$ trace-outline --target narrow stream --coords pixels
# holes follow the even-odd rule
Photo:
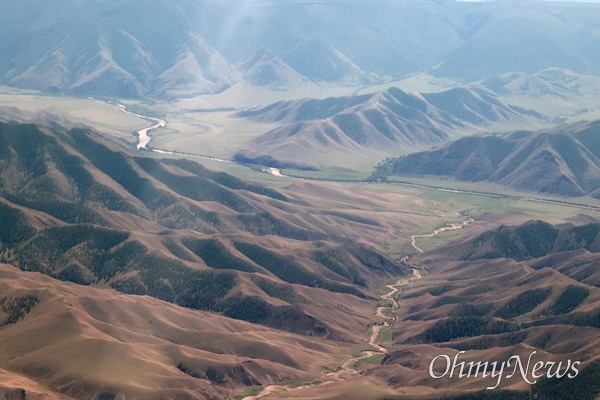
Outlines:
[[[330,384],[337,381],[344,380],[343,375],[354,375],[360,372],[352,366],[357,362],[362,359],[370,357],[376,354],[384,354],[389,353],[387,349],[380,345],[378,339],[381,328],[391,325],[386,319],[383,325],[374,325],[372,333],[369,339],[368,344],[376,348],[378,350],[364,350],[362,355],[350,357],[341,362],[335,372],[323,373],[321,378],[323,381],[319,386]],[[381,299],[392,301],[392,306],[384,307],[378,307],[376,315],[393,321],[395,317],[389,317],[382,314],[381,311],[386,308],[396,309],[400,306],[393,296],[399,291],[398,287],[408,285],[422,277],[418,270],[412,269],[413,276],[408,278],[401,278],[394,284],[385,286],[391,290],[388,293],[380,296]],[[274,393],[278,393],[292,391],[297,391],[314,385],[308,384],[292,388],[284,385],[268,385],[257,395],[244,397],[243,400],[256,400],[264,398]]]

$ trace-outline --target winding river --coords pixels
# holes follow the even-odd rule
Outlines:
[[[151,139],[149,132],[159,128],[163,128],[168,124],[166,120],[140,115],[126,110],[125,105],[117,105],[118,110],[128,114],[136,116],[143,119],[154,121],[155,124],[137,131],[138,135],[137,149],[144,149],[159,153],[166,154],[177,155],[187,157],[204,159],[226,163],[232,163],[242,165],[232,160],[209,156],[186,153],[182,152],[156,149],[147,147]],[[389,184],[397,184],[411,187],[415,187],[445,192],[457,193],[484,196],[491,196],[509,199],[542,203],[557,204],[565,206],[596,210],[600,212],[600,207],[584,204],[575,203],[564,201],[517,196],[494,193],[476,192],[476,191],[452,189],[406,182],[399,182],[391,181],[389,182],[379,182]],[[374,183],[366,180],[336,180],[332,179],[303,177],[284,174],[277,168],[264,168],[262,171],[278,177],[287,178],[293,178],[305,180],[326,181],[337,182]],[[415,244],[413,239],[413,245],[419,252],[423,252]],[[449,227],[442,230],[456,229],[460,229]],[[428,235],[415,235],[415,237],[424,236]]]
[[[128,114],[133,115],[137,117],[142,119],[154,121],[156,123],[148,127],[137,130],[138,136],[137,150],[143,149],[146,149],[152,138],[149,134],[153,130],[166,127],[167,121],[163,119],[156,118],[145,116],[140,115],[126,110],[125,105],[117,105],[117,109],[122,112]]]

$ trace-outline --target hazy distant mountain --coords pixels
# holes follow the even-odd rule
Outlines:
[[[259,86],[265,86],[273,88],[286,88],[292,86],[296,86],[308,80],[295,70],[279,57],[274,55],[269,49],[262,47],[241,65],[241,69],[245,71],[243,76],[246,81]]]
[[[469,88],[475,90],[485,90],[497,95],[508,97],[520,97],[524,96],[531,97],[553,96],[565,99],[571,97],[586,93],[598,95],[598,80],[597,76],[576,74],[571,71],[557,68],[550,68],[531,74],[520,72],[512,72],[489,78],[468,85]]]
[[[476,80],[510,71],[520,71],[531,73],[553,67],[569,69],[579,72],[597,70],[598,62],[591,59],[598,56],[598,34],[597,9],[594,23],[586,13],[593,12],[591,4],[579,3],[563,4],[557,7],[550,2],[523,4],[512,4],[503,6],[498,2],[474,8],[465,20],[471,22],[471,28],[463,33],[464,42],[444,55],[435,72],[444,76],[466,81]]]
[[[4,2],[0,19],[0,82],[7,85],[51,91],[89,95],[130,97],[151,96],[167,99],[220,91],[241,79],[260,85],[281,88],[306,80],[343,85],[358,85],[387,80],[422,70],[464,81],[481,79],[512,71],[531,73],[550,67],[567,68],[579,73],[599,73],[597,39],[599,32],[594,4],[532,3],[402,2],[372,3],[276,3],[179,2],[153,1],[150,5],[138,2],[83,2],[38,3],[34,8],[23,2]]]
[[[497,183],[521,190],[542,192],[567,196],[579,196],[590,195],[600,199],[600,120],[590,123],[578,123],[551,130],[544,130],[536,132],[516,132],[500,136],[473,136],[460,139],[436,150],[417,153],[399,158],[381,167],[379,173],[386,171],[394,175],[430,175],[474,182],[484,181]]]
[[[411,94],[396,88],[391,88],[386,91],[364,95],[323,99],[325,100],[308,99],[279,102],[265,107],[238,112],[238,116],[264,122],[279,122],[284,124],[260,136],[245,147],[242,153],[245,157],[254,158],[267,155],[276,160],[281,160],[298,165],[317,167],[331,162],[327,155],[352,151],[376,151],[390,155],[400,151],[412,151],[442,144],[449,140],[457,130],[466,131],[504,121],[522,121],[524,116],[488,95],[459,88],[436,94]]]

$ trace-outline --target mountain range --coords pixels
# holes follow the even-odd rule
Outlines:
[[[364,306],[375,299],[374,289],[384,280],[408,273],[408,267],[362,241],[365,237],[382,235],[385,230],[378,222],[329,210],[292,191],[288,194],[207,169],[192,161],[133,156],[92,130],[0,122],[0,272],[1,366],[34,379],[25,385],[33,393],[42,386],[59,389],[62,394],[76,398],[94,396],[105,391],[125,393],[132,397],[144,397],[146,392],[176,394],[180,398],[222,398],[238,388],[287,380],[305,380],[313,376],[316,363],[326,359],[335,366],[338,350],[332,345],[320,345],[318,340],[327,339],[346,344],[360,342],[371,314]],[[139,372],[134,379],[122,380],[118,370],[134,368]],[[97,376],[93,369],[100,365],[112,365],[110,375]],[[18,376],[8,372],[3,382],[19,381]]]
[[[545,400],[566,399],[594,400],[600,392],[599,336],[600,322],[598,308],[600,301],[598,261],[600,238],[600,224],[597,218],[581,215],[573,219],[578,222],[555,225],[534,219],[516,226],[497,226],[500,214],[476,216],[464,234],[448,243],[410,258],[412,265],[418,266],[411,284],[402,278],[395,296],[386,301],[391,305],[398,304],[387,317],[379,314],[379,323],[385,320],[380,336],[390,350],[354,379],[307,388],[288,398],[357,398],[353,391],[363,390],[360,397],[412,399],[446,398],[454,400],[481,399]],[[452,379],[447,376],[437,379],[431,376],[431,370],[439,377],[450,371],[440,360],[440,354],[448,356],[451,362],[457,356],[456,375],[465,361],[465,376],[471,362],[484,368],[512,360],[509,371],[513,372],[514,357],[519,356],[525,366],[527,362],[550,361],[563,370],[566,364],[578,359],[578,375],[570,379],[541,376],[534,385],[526,384],[520,374],[507,373],[502,380],[489,374]]]
[[[358,86],[388,81],[420,70],[465,82],[483,79],[516,70],[531,73],[548,68],[565,68],[579,73],[598,74],[598,31],[595,4],[571,4],[555,2],[507,4],[500,2],[386,2],[374,7],[367,3],[313,3],[295,2],[283,5],[276,2],[214,3],[153,1],[151,6],[136,2],[83,1],[52,4],[40,3],[35,9],[16,2],[4,2],[0,16],[0,84],[50,92],[101,97],[149,97],[168,99],[218,92],[242,80],[280,90],[299,85],[306,81],[345,86]]]
[[[599,89],[596,77],[592,75],[584,75],[576,74],[571,71],[557,68],[550,68],[533,73],[513,72],[502,74],[469,84],[467,87],[473,90],[481,90],[489,92],[497,96],[510,97],[523,97],[536,98],[546,96],[550,96],[561,99],[568,99],[581,94],[587,92],[596,97]]]
[[[71,130],[4,123],[0,127],[0,186],[2,190],[2,241],[3,260],[26,270],[41,272],[57,278],[85,285],[99,284],[127,293],[151,296],[190,308],[219,311],[226,315],[305,334],[352,339],[352,334],[336,331],[323,315],[315,317],[302,304],[310,308],[320,292],[329,291],[350,305],[370,296],[368,287],[381,279],[406,272],[406,267],[380,254],[372,247],[337,235],[345,224],[355,225],[361,222],[323,216],[322,222],[296,217],[297,205],[280,192],[240,180],[228,174],[210,171],[191,161],[132,157],[117,150],[96,133],[76,128]]]
[[[555,226],[542,221],[530,221],[519,226],[501,226],[464,241],[467,245],[452,244],[448,246],[446,254],[448,260],[475,260],[505,258],[511,258],[517,261],[528,261],[567,252],[600,253],[600,223],[592,223],[576,226]],[[594,268],[592,263],[581,263],[578,267],[584,266],[585,272],[573,276],[580,281],[587,280],[596,286],[600,286],[600,272]],[[543,265],[551,265],[552,263],[539,262],[534,269],[541,269]]]
[[[588,372],[574,380],[540,379],[531,387],[523,385],[520,375],[502,383],[514,391],[500,392],[490,398],[533,399],[581,398],[592,399],[600,392],[598,382],[598,331],[600,324],[598,309],[600,298],[598,262],[600,224],[596,221],[578,226],[556,226],[540,221],[532,221],[516,226],[503,226],[481,233],[473,232],[449,243],[415,257],[430,273],[400,293],[397,300],[404,306],[393,325],[393,341],[398,347],[385,356],[380,365],[369,371],[370,376],[380,378],[398,389],[410,382],[435,386],[442,379],[424,378],[414,372],[429,367],[431,359],[439,354],[455,354],[460,351],[464,361],[498,360],[504,361],[515,355],[527,358],[535,351],[533,358],[565,363],[568,358],[581,360],[583,365],[590,365]],[[452,384],[456,393],[474,388],[478,380],[463,379]],[[452,399],[485,398],[490,395],[488,391],[446,397]],[[497,381],[489,377],[483,381],[493,388]],[[441,369],[434,369],[438,375],[443,373],[443,363]]]
[[[589,375],[597,358],[598,326],[600,226],[595,218],[582,215],[576,225],[552,225],[539,221],[484,230],[485,223],[452,242],[406,260],[392,259],[370,243],[381,243],[427,215],[413,208],[395,225],[387,223],[408,191],[384,200],[381,194],[351,193],[344,186],[318,186],[302,180],[278,190],[207,169],[189,159],[161,158],[125,149],[89,129],[0,122],[0,353],[1,393],[6,396],[93,398],[143,398],[160,396],[195,399],[228,398],[258,387],[268,394],[268,387],[289,388],[284,394],[323,397],[365,388],[367,399],[396,394],[400,385],[412,398],[479,388],[482,382],[469,381],[452,388],[428,378],[426,365],[441,349],[468,349],[487,359],[526,355],[534,349],[548,359],[578,359]],[[366,332],[390,349],[359,357],[350,354],[364,351]],[[379,290],[392,279],[403,288],[382,296]],[[288,382],[314,382],[296,393]],[[583,391],[596,390],[593,383],[576,381]]]
[[[268,106],[238,112],[237,116],[261,122],[276,122],[282,124],[249,142],[237,157],[241,161],[255,161],[272,166],[294,165],[302,167],[319,168],[335,162],[335,155],[352,154],[358,160],[370,154],[391,155],[400,152],[407,152],[439,146],[454,137],[490,127],[494,124],[526,122],[535,119],[523,109],[516,110],[486,93],[457,88],[438,93],[420,94],[405,92],[395,87],[371,94],[323,99],[307,99],[277,102]]]
[[[557,128],[532,132],[520,131],[499,135],[472,136],[463,138],[431,151],[415,153],[395,159],[391,159],[379,165],[373,175],[375,179],[390,175],[399,176],[432,176],[474,182],[492,182],[519,190],[540,192],[565,196],[591,196],[600,199],[600,162],[599,141],[600,121],[593,121],[561,126]]]

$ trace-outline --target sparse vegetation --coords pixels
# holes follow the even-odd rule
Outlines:
[[[11,207],[1,202],[0,203],[0,221],[3,221],[0,225],[0,252],[4,246],[10,247],[29,238],[35,234],[35,230],[27,224],[23,214],[20,210]]]
[[[315,274],[306,270],[294,262],[291,257],[285,257],[252,244],[240,242],[234,242],[235,247],[245,255],[255,262],[285,281],[312,287],[317,287],[336,292],[353,294],[360,297],[365,297],[362,293],[353,287],[327,281]]]
[[[206,239],[184,238],[181,243],[199,257],[203,259],[206,264],[211,267],[217,269],[230,269],[248,272],[252,272],[256,269],[251,264],[235,256],[221,243],[215,239]]]
[[[212,382],[219,385],[223,383],[224,381],[224,374],[213,367],[209,366],[207,369],[205,374],[208,379]]]
[[[233,395],[232,399],[235,400],[241,400],[247,397],[253,396],[257,396],[265,388],[262,386],[256,385],[258,386],[252,386],[244,388],[243,392],[240,394]]]
[[[541,288],[539,289],[527,290],[508,302],[503,307],[496,311],[495,315],[504,319],[508,319],[516,317],[526,313],[532,310],[547,299],[551,292],[551,288]]]
[[[322,239],[323,235],[296,227],[275,217],[267,212],[258,212],[260,213],[248,214],[241,214],[236,217],[242,224],[243,229],[255,235],[261,236],[264,235],[275,235],[304,241]]]
[[[177,366],[178,369],[184,373],[192,377],[199,379],[201,378],[201,375],[197,372],[188,367],[187,365],[181,362],[179,362]]]
[[[0,309],[5,313],[9,315],[7,317],[0,326],[13,324],[23,318],[39,303],[39,299],[35,296],[29,295],[17,297],[4,297],[0,298]]]
[[[295,301],[296,297],[295,291],[291,286],[283,284],[260,278],[253,278],[253,280],[261,290],[271,297],[277,298],[283,301],[287,302],[291,304]]]
[[[325,251],[318,251],[313,253],[312,258],[330,270],[358,285],[362,286],[366,286],[366,281],[353,266],[350,260],[345,259],[338,249],[329,249]]]
[[[254,208],[233,191],[218,184],[204,177],[194,176],[183,176],[172,173],[165,169],[159,161],[147,158],[136,158],[135,162],[152,177],[164,183],[171,189],[177,193],[188,198],[199,201],[215,201],[239,212],[245,212],[252,211]]]
[[[570,285],[562,292],[551,307],[549,308],[548,313],[552,315],[559,315],[566,314],[577,308],[589,295],[589,289],[581,286]]]
[[[488,318],[474,317],[450,317],[439,321],[431,328],[425,331],[423,335],[424,339],[430,342],[446,342],[456,338],[467,337],[471,337],[483,335],[493,335],[503,333],[516,331],[520,329],[519,325],[514,323],[505,321]]]
[[[378,342],[387,342],[391,343],[392,341],[392,331],[390,327],[391,326],[384,326],[380,329],[379,334]]]
[[[483,317],[487,315],[491,312],[493,308],[493,304],[483,304],[479,305],[467,303],[461,303],[458,307],[457,306],[451,314],[451,316],[462,317],[472,316],[477,317]]]

